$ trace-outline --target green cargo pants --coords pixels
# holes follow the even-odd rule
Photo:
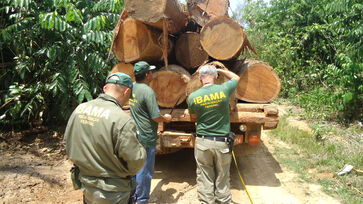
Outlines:
[[[216,202],[219,203],[230,203],[232,197],[230,191],[230,166],[232,158],[231,153],[229,153],[229,148],[227,144],[228,143],[204,139],[197,137],[195,143],[194,153],[196,161],[197,167],[196,174],[197,172],[197,185],[198,197],[201,202],[204,203],[212,204]]]
[[[82,183],[82,190],[84,195],[84,199],[85,203],[90,204],[127,204],[130,196],[130,191],[136,186],[134,182],[130,179],[106,178],[102,178],[82,176],[81,175],[80,179]]]

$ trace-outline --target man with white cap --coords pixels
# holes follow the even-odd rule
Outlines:
[[[221,69],[217,69],[212,65],[203,65],[199,71],[199,78],[203,86],[191,94],[188,99],[189,112],[192,120],[197,122],[194,154],[197,165],[197,187],[198,197],[201,203],[230,203],[231,199],[229,175],[231,160],[231,153],[229,147],[230,119],[229,100],[235,89],[239,80],[239,76],[229,71]],[[218,78],[218,73],[225,75],[230,80],[219,85],[213,83]]]

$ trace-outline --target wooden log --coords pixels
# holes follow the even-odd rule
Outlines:
[[[120,29],[120,26],[122,26],[124,20],[128,18],[128,13],[124,10],[123,10],[120,15],[119,19],[114,29],[113,37],[110,48],[108,55],[107,61],[109,61],[111,54],[112,53],[114,49],[115,41],[117,40]]]
[[[156,62],[162,60],[163,56],[163,37],[162,32],[152,29],[151,29],[141,22],[129,17],[121,23],[123,24],[119,26],[119,31],[113,47],[113,51],[115,55],[118,60],[123,62],[130,63],[142,60],[150,62]],[[168,43],[168,54],[172,49],[173,45],[171,40],[169,38]]]
[[[238,73],[240,77],[237,88],[236,93],[237,98],[247,102],[266,103],[270,102],[277,97],[279,93],[281,88],[281,84],[280,79],[273,69],[267,63],[260,61],[253,60],[249,61],[248,60],[241,64],[237,63],[233,69],[235,71],[239,69]]]
[[[219,60],[229,60],[236,57],[240,54],[244,47],[245,35],[243,29],[237,22],[230,18],[226,17],[218,17],[211,20],[202,27],[201,33],[200,40],[204,50],[212,57]]]
[[[125,0],[125,9],[130,16],[149,25],[157,28],[161,30],[163,29],[163,22],[165,18],[168,32],[175,34],[181,31],[185,26],[187,22],[186,16],[181,6],[177,0]]]
[[[173,107],[180,104],[185,100],[186,96],[185,92],[186,86],[190,79],[190,75],[182,66],[172,64],[165,68],[164,67],[153,74],[153,79],[150,83],[150,87],[154,90],[157,96],[159,106],[164,107]]]
[[[203,26],[211,19],[215,17],[224,16],[228,16],[228,14],[229,0],[188,0],[187,5],[188,11],[190,16],[198,25]]]
[[[199,78],[199,70],[203,65],[199,67],[192,76],[190,80],[187,85],[186,90],[186,94],[188,98],[190,94],[195,91],[202,87],[202,84]],[[232,94],[230,100],[230,110],[234,111],[236,108],[237,101],[235,95],[236,94]],[[228,78],[221,74],[219,74],[217,78],[214,82],[216,84],[221,84],[229,80]],[[206,64],[209,64],[215,66],[216,68],[228,70],[228,68],[224,66],[221,62],[215,61],[211,62]]]
[[[186,32],[181,35],[176,42],[175,47],[175,53],[177,61],[184,67],[190,69],[197,67],[204,63],[208,60],[209,55],[205,52],[200,43],[200,36],[198,33],[194,32]]]
[[[132,79],[132,81],[135,81],[134,68],[134,66],[132,64],[126,63],[121,62],[121,63],[116,64],[112,69],[108,76],[112,74],[113,73],[117,72],[121,72],[126,74],[129,75]]]

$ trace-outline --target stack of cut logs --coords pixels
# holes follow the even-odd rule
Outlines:
[[[143,60],[158,67],[157,71],[153,73],[154,79],[149,83],[157,95],[159,106],[169,108],[183,103],[189,94],[202,86],[198,78],[198,70],[200,66],[209,63],[213,64],[218,68],[231,70],[240,76],[235,96],[231,98],[230,106],[234,109],[237,100],[258,103],[267,103],[276,98],[280,91],[281,85],[279,77],[267,63],[255,60],[241,60],[241,53],[251,51],[257,54],[243,30],[242,26],[228,16],[229,0],[188,0],[185,8],[176,0],[125,0],[125,7],[115,28],[111,49],[120,63],[114,66],[111,73],[118,71],[126,73],[133,77],[133,63]],[[220,74],[216,83],[220,84],[228,79]]]

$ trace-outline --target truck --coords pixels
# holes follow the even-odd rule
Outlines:
[[[275,129],[279,122],[278,110],[277,105],[265,103],[267,104],[246,103],[238,102],[234,110],[231,110],[230,115],[231,131],[236,135],[234,143],[234,151],[236,156],[242,156],[250,154],[258,150],[261,143],[261,131]],[[196,131],[196,123],[190,121],[190,115],[187,108],[183,109],[179,108],[177,109],[161,109],[161,114],[171,113],[173,120],[169,123],[159,123],[158,128],[158,133],[157,154],[169,154],[185,148],[194,148],[195,139],[194,135]]]
[[[195,143],[196,123],[191,121],[185,100],[190,93],[201,87],[197,74],[199,67],[207,63],[217,63],[216,67],[230,70],[239,75],[240,79],[234,95],[230,102],[230,113],[231,131],[235,133],[234,149],[235,155],[241,156],[253,153],[259,149],[261,142],[261,131],[273,129],[277,127],[279,119],[277,106],[270,103],[279,93],[281,87],[280,80],[272,68],[266,62],[241,59],[242,53],[251,51],[257,55],[256,50],[249,41],[247,35],[240,24],[228,16],[229,0],[213,1],[188,0],[186,5],[182,5],[176,0],[125,0],[125,7],[115,28],[111,48],[113,53],[120,63],[115,66],[111,73],[116,71],[128,74],[134,79],[132,63],[142,60],[159,67],[158,76],[151,82],[150,86],[156,93],[161,114],[171,113],[173,120],[169,123],[159,123],[158,128],[157,154],[168,154],[186,148],[193,148]],[[221,78],[218,85],[226,80]],[[180,94],[184,97],[179,102]]]

